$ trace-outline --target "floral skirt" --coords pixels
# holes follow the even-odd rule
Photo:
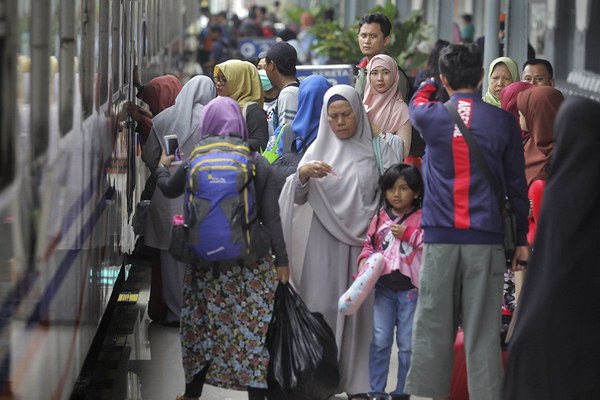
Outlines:
[[[183,304],[181,315],[181,336],[183,365],[187,383],[208,363],[210,364],[206,382],[214,386],[236,390],[245,390],[248,386],[258,388],[266,388],[266,376],[269,357],[265,342],[268,325],[271,319],[276,276],[274,267],[270,260],[265,260],[253,267],[233,267],[222,270],[217,278],[213,276],[212,271],[187,265],[184,279]]]

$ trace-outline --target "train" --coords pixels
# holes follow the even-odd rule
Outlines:
[[[172,54],[181,44],[182,31],[201,16],[197,0],[17,0],[0,0],[0,130],[0,398],[31,399],[68,399],[71,394],[102,320],[120,282],[125,280],[129,267],[126,256],[133,250],[136,238],[129,224],[145,180],[145,169],[137,157],[138,141],[131,119],[122,112],[124,102],[136,100],[131,75],[135,64],[145,71],[166,71]]]

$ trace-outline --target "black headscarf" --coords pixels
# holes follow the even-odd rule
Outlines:
[[[556,117],[554,128],[556,142],[547,185],[545,189],[535,245],[518,308],[518,318],[513,337],[509,345],[503,399],[518,400],[583,399],[598,398],[600,391],[600,244],[600,119],[600,103],[579,97],[571,97],[564,101]]]

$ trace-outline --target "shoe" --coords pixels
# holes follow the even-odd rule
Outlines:
[[[356,394],[348,395],[348,400],[369,400],[370,398],[368,394],[366,393],[358,393]]]
[[[197,397],[191,397],[185,396],[184,392],[176,397],[176,400],[198,400],[201,398]]]
[[[161,321],[161,324],[166,327],[180,328],[180,321],[178,320],[175,321],[168,322],[166,321]],[[183,400],[186,400],[186,398],[183,398]]]
[[[404,395],[394,395],[390,398],[393,400],[410,400],[410,395],[406,394],[402,394]]]

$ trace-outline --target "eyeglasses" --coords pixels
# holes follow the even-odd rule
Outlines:
[[[220,84],[223,85],[227,84],[227,79],[225,77],[221,76],[216,76],[214,77],[214,81],[216,84]]]

